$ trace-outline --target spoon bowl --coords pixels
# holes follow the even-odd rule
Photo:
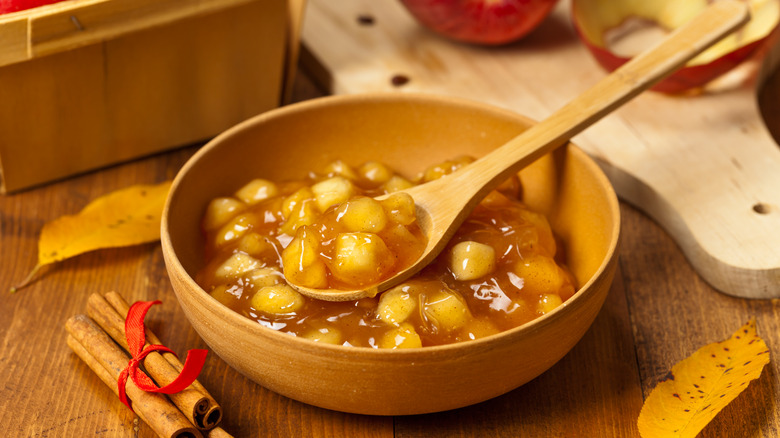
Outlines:
[[[537,159],[564,144],[572,137],[642,92],[648,89],[681,67],[688,61],[729,34],[749,20],[749,10],[743,2],[729,0],[714,2],[690,22],[677,29],[660,43],[622,66],[548,117],[494,151],[462,169],[439,179],[404,191],[411,195],[416,204],[419,223],[428,240],[422,255],[413,263],[378,284],[353,290],[319,289],[302,286],[289,281],[290,285],[303,294],[316,299],[342,301],[371,297],[404,281],[427,265],[442,251],[453,234],[482,198],[510,176]],[[457,195],[452,187],[458,187]]]

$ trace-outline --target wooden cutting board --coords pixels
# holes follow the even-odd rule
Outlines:
[[[619,196],[651,216],[676,240],[698,273],[716,289],[735,296],[755,298],[780,297],[780,149],[765,126],[757,105],[757,92],[763,80],[780,59],[780,44],[774,44],[772,49],[719,82],[717,90],[687,97],[645,93],[574,138],[574,142],[591,155],[601,166],[611,180]],[[520,42],[501,48],[474,47],[448,41],[419,26],[397,0],[309,0],[303,31],[308,69],[319,72],[318,76],[333,94],[376,92],[427,92],[462,97],[504,107],[538,120],[545,117],[605,75],[576,36],[570,24],[570,2],[563,0],[541,27]],[[405,78],[409,81],[399,86],[396,78]]]

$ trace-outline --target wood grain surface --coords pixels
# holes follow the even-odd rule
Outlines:
[[[620,268],[603,310],[580,343],[552,369],[524,386],[492,400],[455,411],[408,417],[378,417],[351,415],[308,406],[273,393],[247,380],[210,353],[200,380],[224,407],[223,427],[237,437],[517,437],[637,437],[636,420],[644,398],[669,368],[704,344],[724,339],[751,317],[756,317],[759,334],[764,338],[773,354],[780,351],[780,301],[737,299],[714,291],[695,273],[674,241],[656,224],[634,208],[623,203],[623,238]],[[164,343],[182,356],[189,348],[206,348],[185,318],[170,287],[158,244],[98,251],[79,256],[44,270],[32,285],[12,295],[5,289],[23,278],[36,262],[38,234],[44,223],[62,215],[76,213],[95,197],[134,184],[170,180],[199,145],[102,170],[17,194],[0,197],[0,281],[2,300],[0,315],[0,415],[4,437],[149,437],[154,436],[66,346],[65,321],[74,314],[85,312],[88,295],[116,290],[129,301],[159,299],[164,303],[153,308],[145,321]],[[755,381],[702,432],[702,437],[777,437],[780,433],[778,362],[774,357],[759,379]],[[323,94],[303,75],[298,76],[293,100],[307,99]],[[769,124],[780,125],[780,111],[768,114]]]

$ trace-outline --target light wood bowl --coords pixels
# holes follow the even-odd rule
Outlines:
[[[443,346],[406,350],[380,350],[320,344],[267,329],[220,304],[196,284],[192,277],[203,264],[203,238],[199,225],[208,201],[215,197],[230,194],[255,176],[276,180],[302,177],[338,158],[355,165],[374,158],[411,177],[431,164],[463,154],[480,156],[505,142],[533,122],[511,112],[476,103],[449,98],[397,93],[327,97],[272,110],[235,126],[205,145],[181,170],[173,184],[162,220],[162,247],[169,276],[178,299],[192,325],[212,350],[231,366],[264,387],[290,398],[329,409],[360,414],[395,415],[428,413],[466,406],[503,394],[528,382],[555,364],[579,341],[601,308],[615,273],[619,235],[619,212],[616,194],[596,164],[581,150],[569,144],[521,171],[527,205],[546,214],[563,243],[569,265],[581,286],[577,293],[558,309],[520,327],[479,340]]]

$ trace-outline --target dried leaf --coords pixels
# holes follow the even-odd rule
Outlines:
[[[665,437],[694,437],[730,402],[746,388],[749,382],[759,377],[763,368],[769,361],[769,351],[765,343],[756,333],[755,320],[751,320],[732,335],[730,339],[705,346],[674,366],[671,371],[653,390],[645,402],[638,418],[639,434],[644,438]]]
[[[160,225],[163,206],[172,182],[168,181],[157,185],[138,185],[119,190],[98,198],[93,201],[76,215],[60,217],[44,225],[39,238],[38,264],[20,286],[11,289],[12,292],[27,284],[40,267],[93,250],[105,248],[128,246],[154,241],[160,239]]]

